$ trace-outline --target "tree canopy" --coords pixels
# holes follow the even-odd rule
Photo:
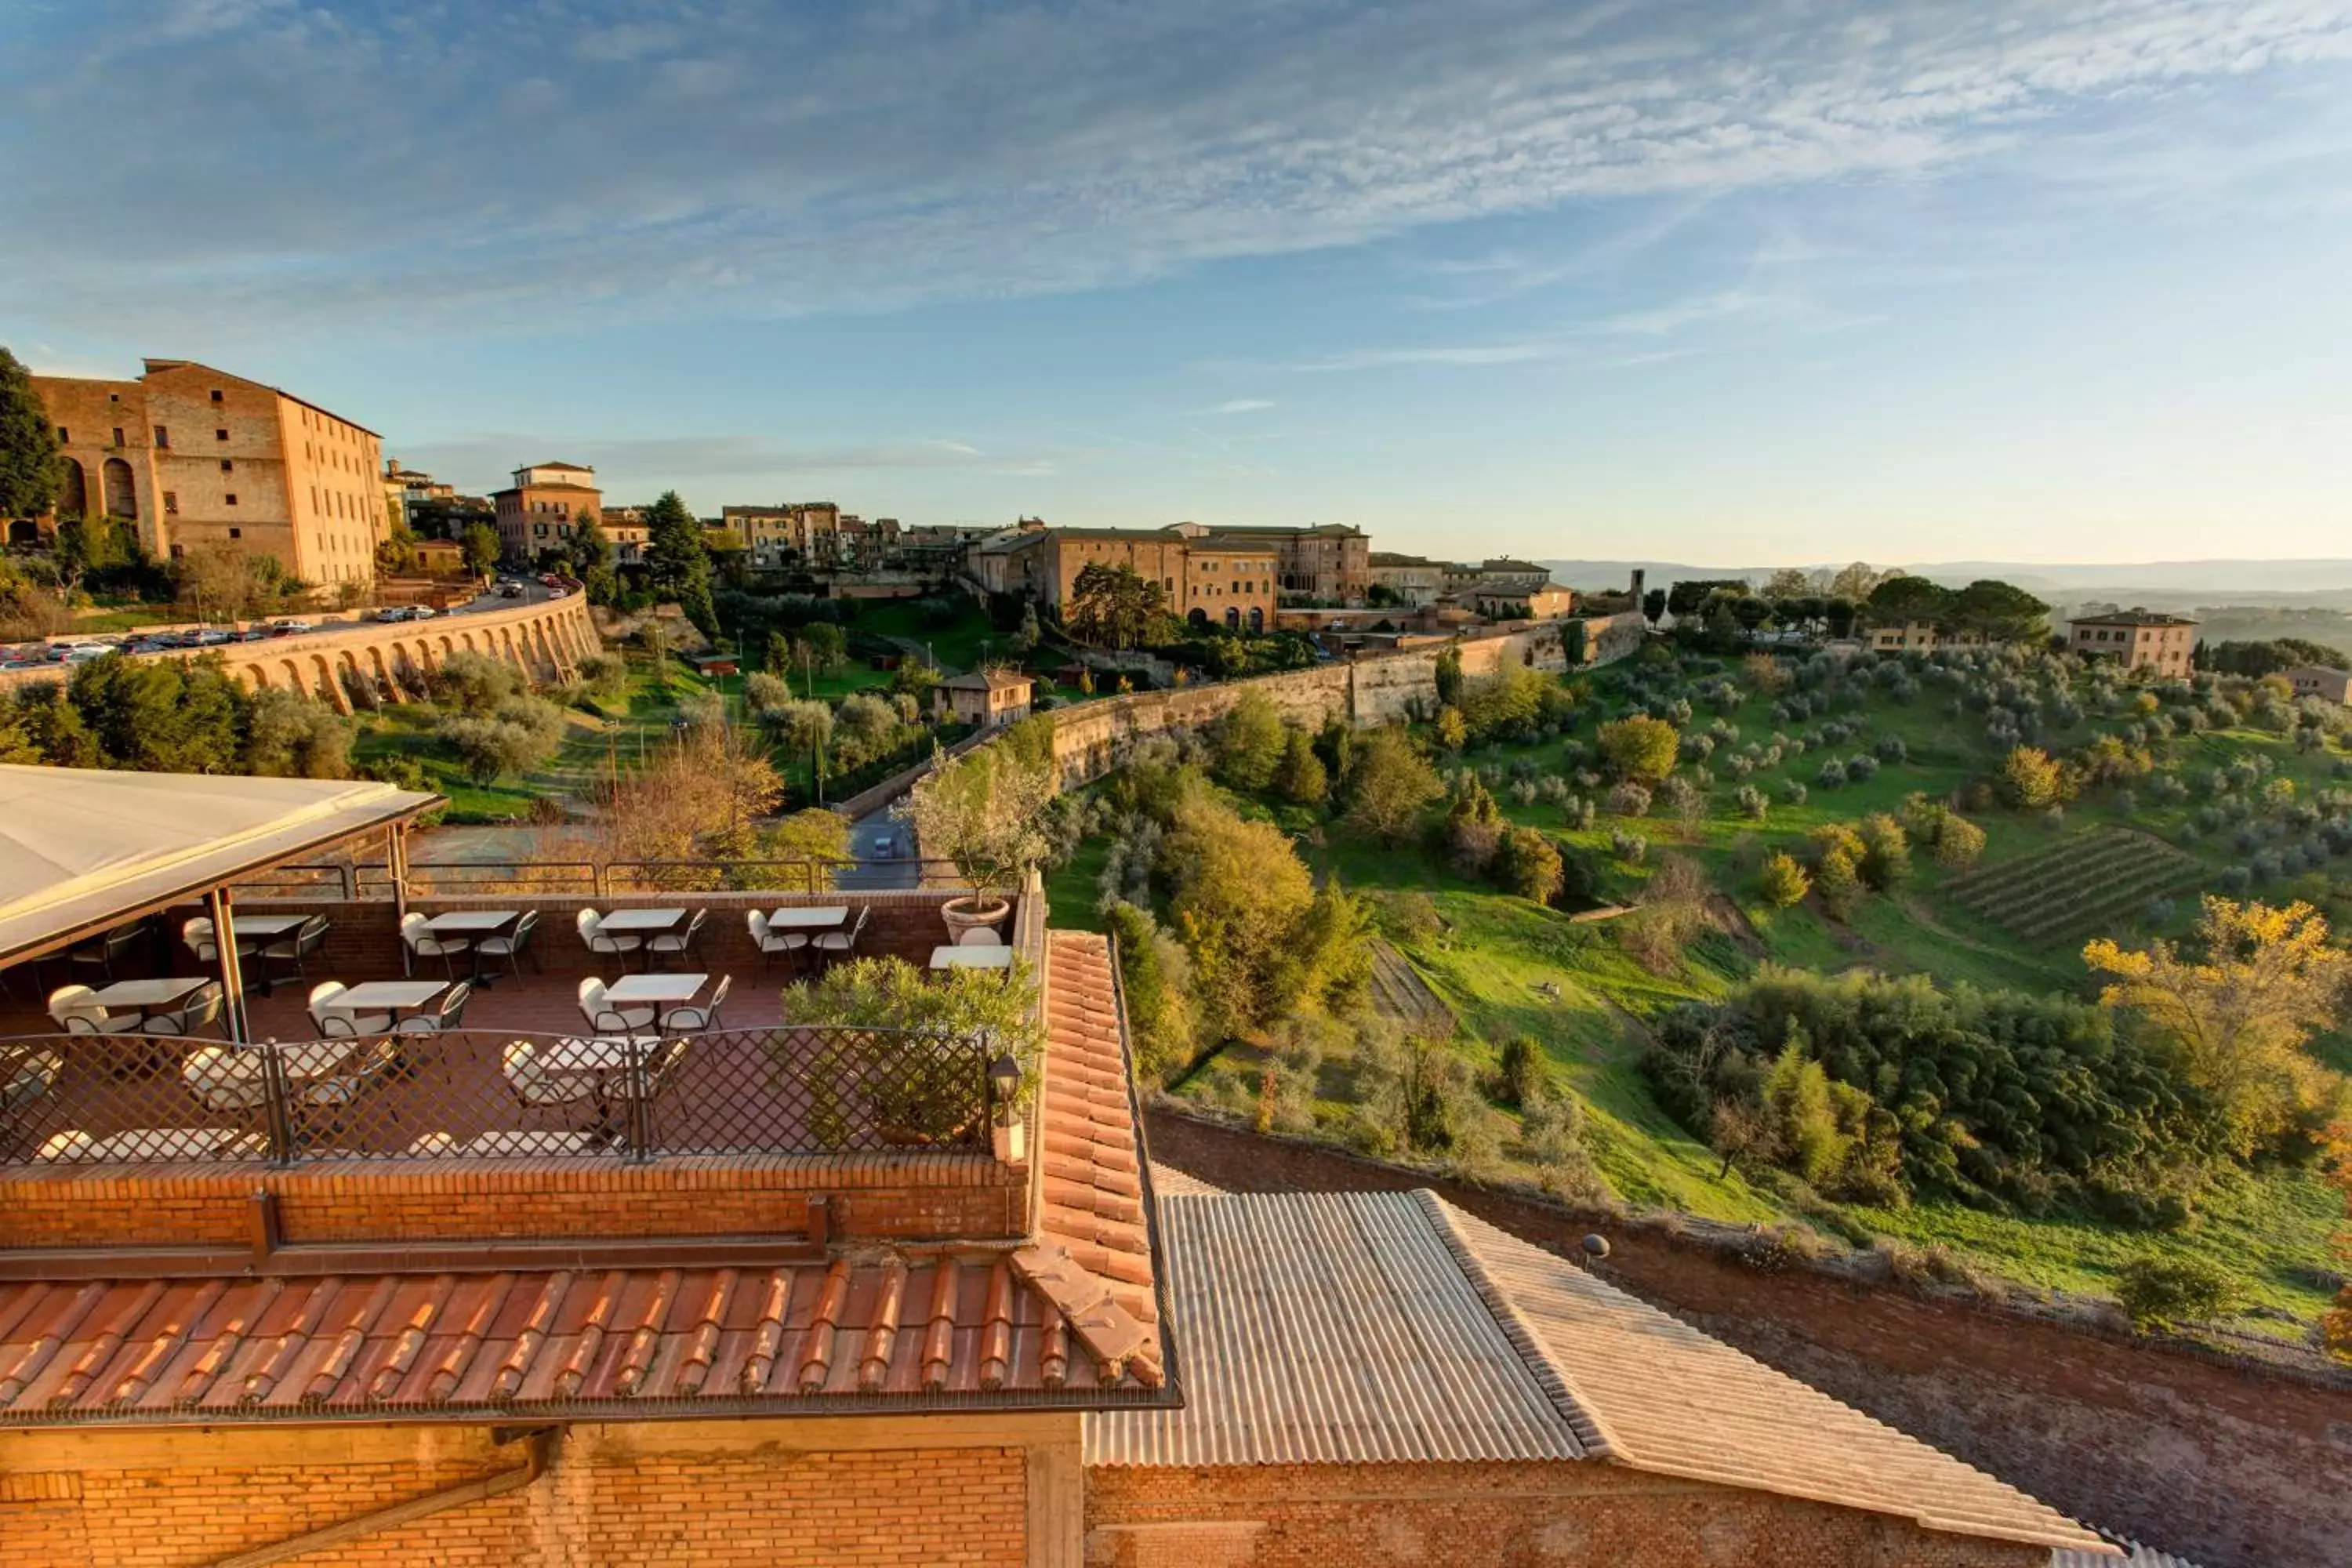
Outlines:
[[[711,595],[712,568],[699,523],[674,489],[660,495],[647,512],[647,582],[657,596],[675,600],[691,623],[707,637],[717,636],[718,620]]]
[[[1076,578],[1066,619],[1073,632],[1089,642],[1113,648],[1129,648],[1150,638],[1158,620],[1167,614],[1164,591],[1160,582],[1143,577],[1127,563],[1114,566],[1099,562],[1087,563]]]
[[[0,519],[37,517],[47,513],[56,503],[65,472],[54,425],[32,386],[29,372],[8,350],[0,347]]]

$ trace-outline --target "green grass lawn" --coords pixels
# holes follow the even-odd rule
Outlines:
[[[1987,775],[1998,760],[1977,713],[1949,714],[1948,689],[1930,684],[1908,705],[1874,693],[1864,709],[1832,716],[1862,724],[1864,734],[1751,777],[1773,803],[1760,823],[1738,813],[1727,762],[1730,748],[1820,728],[1823,716],[1774,725],[1767,699],[1750,698],[1727,716],[1739,739],[1713,760],[1717,780],[1707,814],[1692,822],[1599,818],[1591,831],[1569,832],[1559,805],[1514,804],[1506,785],[1493,790],[1504,813],[1601,859],[1603,900],[1632,900],[1664,852],[1691,856],[1744,919],[1745,931],[1700,939],[1672,974],[1652,974],[1626,954],[1607,928],[1465,879],[1422,844],[1392,848],[1353,837],[1325,811],[1245,805],[1292,832],[1309,865],[1362,892],[1429,894],[1445,928],[1397,944],[1461,1022],[1460,1048],[1482,1070],[1512,1037],[1532,1037],[1586,1107],[1585,1146],[1614,1191],[1629,1201],[1732,1222],[1802,1218],[1858,1240],[1875,1236],[1948,1247],[1987,1271],[2032,1286],[2108,1295],[2119,1266],[2142,1254],[2198,1254],[2246,1275],[2257,1305],[2307,1322],[2326,1305],[2330,1233],[2343,1222],[2342,1196],[2310,1171],[2275,1170],[2231,1176],[2210,1189],[2187,1229],[2162,1235],[2069,1215],[2041,1218],[1928,1198],[1897,1210],[1790,1200],[1735,1172],[1660,1108],[1640,1070],[1647,1017],[1681,1001],[1714,996],[1764,961],[1829,973],[1858,966],[1955,983],[2095,995],[2078,937],[2032,939],[1963,905],[1948,889],[1961,874],[1916,855],[1913,879],[1891,895],[1869,895],[1842,925],[1811,904],[1773,909],[1757,896],[1753,867],[1776,847],[1801,854],[1810,829],[1899,807],[1914,790],[1938,798]],[[2127,943],[2184,931],[2195,917],[2195,889],[2244,857],[2223,834],[2183,835],[2199,804],[2137,806],[2125,816],[2107,795],[2073,803],[2061,825],[1990,807],[1969,815],[1988,834],[1980,868],[2009,866],[2063,891],[2073,865],[2118,826],[2163,838],[2193,861],[2187,887],[2160,921],[2136,905],[2105,929]],[[2347,784],[2330,774],[2336,753],[2299,754],[2278,734],[2234,729],[2173,741],[2158,763],[2189,776],[2257,751],[2304,796]],[[1239,1041],[1216,1053],[1177,1088],[1179,1094],[1232,1110],[1251,1107],[1266,1055],[1261,1044]],[[1057,923],[1090,925],[1104,846],[1092,840],[1048,882]],[[1903,738],[1909,754],[1864,782],[1826,789],[1815,781],[1825,756],[1848,757],[1890,734]],[[1319,1131],[1341,1136],[1350,1113],[1352,1065],[1327,1059],[1314,1111]],[[1534,763],[1542,774],[1570,773],[1561,741],[1474,750],[1453,765]],[[1611,851],[1612,828],[1634,830],[1652,840],[1643,866],[1621,865]],[[2054,752],[2075,749],[2116,721],[2095,717],[2042,742]],[[2352,1040],[2327,1035],[2314,1048],[2334,1066],[2352,1065]],[[1786,805],[1779,789],[1790,777],[1809,786],[1803,805]],[[2273,900],[2311,890],[2306,882],[2255,890]],[[2293,1336],[2299,1327],[2252,1319],[2244,1327]],[[1595,721],[1589,711],[1567,739],[1591,740]]]
[[[446,820],[457,823],[502,823],[528,818],[535,800],[543,797],[584,798],[608,767],[631,768],[656,744],[670,736],[682,696],[710,689],[713,685],[670,660],[667,681],[657,683],[643,662],[632,656],[628,687],[623,698],[603,705],[603,717],[574,709],[565,710],[570,729],[562,748],[545,770],[520,778],[503,778],[487,785],[475,784],[433,738],[433,728],[444,715],[438,710],[420,705],[387,705],[366,718],[353,748],[353,763],[362,765],[390,754],[404,753],[417,760],[434,788],[451,800]]]

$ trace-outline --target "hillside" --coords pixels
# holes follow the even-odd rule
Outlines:
[[[2106,1295],[2123,1264],[2147,1254],[2219,1260],[2249,1281],[2252,1311],[2233,1329],[2299,1341],[2338,1284],[2328,1243],[2342,1201],[2310,1162],[2214,1167],[2189,1199],[2123,1215],[2076,1195],[1920,1193],[1877,1203],[1830,1197],[1781,1173],[1739,1169],[1668,1110],[1643,1061],[1677,1005],[1721,999],[1770,963],[1826,976],[1867,972],[2094,1001],[2099,986],[2080,955],[2093,935],[2133,944],[2188,932],[2208,889],[2311,900],[2344,924],[2351,762],[2332,741],[2293,742],[2294,711],[2254,702],[2252,721],[2205,692],[2111,684],[2041,655],[1994,669],[1870,660],[1843,679],[1816,665],[1791,693],[1774,694],[1733,662],[1690,658],[1604,674],[1580,690],[1569,721],[1439,757],[1457,793],[1475,775],[1508,826],[1537,828],[1567,855],[1572,891],[1551,908],[1463,872],[1429,831],[1393,847],[1356,832],[1331,803],[1304,806],[1260,791],[1241,808],[1280,827],[1318,874],[1370,897],[1384,942],[1370,995],[1398,1013],[1434,1006],[1460,1021],[1453,1049],[1488,1084],[1507,1042],[1532,1039],[1550,1077],[1575,1091],[1581,1150],[1615,1199],[1726,1221],[1803,1224],[1958,1279],[1978,1269],[2032,1287]],[[1224,1044],[1173,1085],[1182,1099],[1243,1118],[1361,1144],[1363,1070],[1342,1031],[1327,1031],[1303,1057],[1294,1031],[1269,1030]],[[1781,909],[1758,891],[1758,867],[1777,849],[1808,859],[1814,830],[1902,809],[1910,796],[1961,803],[1985,837],[1973,864],[1941,867],[1922,845],[1895,889],[1860,897],[1837,919],[1814,897]],[[2021,721],[2052,753],[2077,752],[2103,735],[2153,765],[2145,777],[2092,786],[2062,811],[2011,812],[1984,795]],[[1593,742],[1602,721],[1643,707],[1672,716],[1683,732],[1675,778],[1641,815],[1612,812]],[[1052,886],[1057,920],[1083,920],[1119,833],[1113,780]],[[1491,1132],[1436,1159],[1491,1178],[1543,1179],[1528,1127],[1497,1106]],[[1677,923],[1640,907],[1675,860],[1704,877],[1693,916]],[[2311,1048],[2334,1068],[2352,1066],[2345,1040],[2322,1035]],[[1823,760],[1860,756],[1853,783],[1824,782]],[[1288,1084],[1305,1059],[1312,1089]]]

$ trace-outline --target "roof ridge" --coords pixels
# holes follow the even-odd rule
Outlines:
[[[1563,1370],[1550,1359],[1538,1335],[1454,1222],[1451,1207],[1433,1190],[1420,1187],[1410,1194],[1505,1337],[1590,1458],[1623,1462],[1625,1457],[1609,1427],[1579,1394]]]

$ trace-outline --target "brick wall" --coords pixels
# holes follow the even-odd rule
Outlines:
[[[1229,1191],[1363,1191],[1429,1187],[1491,1223],[1568,1257],[1583,1233],[1601,1228],[1615,1247],[1603,1276],[1781,1371],[1993,1474],[2070,1515],[2126,1534],[2212,1568],[2328,1568],[2352,1562],[2352,1489],[2314,1483],[2352,1468],[2352,1394],[2038,1320],[1800,1271],[1764,1273],[1658,1231],[1632,1234],[1592,1215],[1162,1112],[1147,1117],[1154,1156]]]
[[[914,1447],[872,1451],[783,1451],[790,1422],[766,1423],[778,1441],[771,1449],[608,1455],[570,1439],[558,1446],[549,1470],[527,1489],[473,1502],[296,1560],[383,1568],[596,1568],[602,1564],[807,1565],[811,1568],[1022,1568],[1026,1561],[1026,1456],[1022,1447]],[[425,1429],[404,1440],[398,1456],[335,1458],[336,1435],[319,1434],[317,1461],[283,1454],[285,1434],[205,1433],[175,1465],[110,1468],[96,1448],[80,1468],[24,1469],[42,1435],[10,1438],[16,1473],[0,1476],[0,1555],[14,1568],[170,1568],[205,1563],[518,1466],[520,1445],[494,1449],[476,1433]]]
[[[2037,1568],[2048,1562],[2048,1550],[1927,1531],[1908,1521],[1806,1501],[1649,1476],[1601,1463],[1484,1463],[1206,1468],[1091,1468],[1087,1479],[1087,1561],[1091,1568],[1349,1568],[1391,1563],[1450,1568],[1639,1564],[1641,1568],[1755,1568],[1868,1563],[1876,1568]]]

